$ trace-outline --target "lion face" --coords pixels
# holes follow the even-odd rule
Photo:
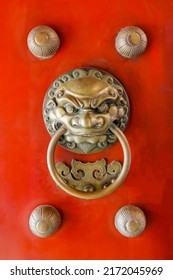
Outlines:
[[[119,87],[113,87],[104,80],[101,80],[89,75],[88,76],[80,77],[73,79],[69,79],[66,83],[62,83],[54,93],[54,97],[52,101],[54,105],[47,111],[47,116],[52,122],[52,126],[57,129],[58,127],[62,125],[66,127],[67,131],[60,141],[62,145],[69,149],[74,149],[81,153],[86,153],[95,152],[101,149],[105,148],[116,140],[109,130],[110,125],[114,122],[118,122],[126,116],[127,116],[127,102],[123,96],[119,92]],[[47,104],[51,102],[50,100],[46,100]]]

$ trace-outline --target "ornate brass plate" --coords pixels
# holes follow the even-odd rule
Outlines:
[[[122,165],[118,162],[114,161],[107,165],[105,158],[100,160],[93,163],[84,163],[76,160],[72,160],[71,165],[71,169],[63,163],[56,163],[56,168],[57,172],[68,186],[69,186],[74,189],[85,192],[98,192],[107,187],[116,180],[122,169]]]
[[[67,128],[65,134],[59,139],[58,144],[71,151],[78,153],[93,153],[102,151],[116,142],[116,137],[109,129],[110,125],[113,123],[123,131],[126,128],[129,116],[129,102],[125,90],[118,80],[108,73],[102,70],[93,68],[80,68],[68,72],[62,75],[55,80],[47,91],[44,101],[43,108],[43,116],[46,127],[51,136],[53,136],[61,126]]]

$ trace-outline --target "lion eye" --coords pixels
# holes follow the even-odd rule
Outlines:
[[[67,104],[65,107],[66,112],[69,114],[73,114],[75,111],[75,107],[71,104]]]
[[[103,103],[99,106],[98,107],[98,111],[101,113],[107,113],[109,109],[109,105],[107,103]]]

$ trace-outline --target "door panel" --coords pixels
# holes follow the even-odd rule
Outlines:
[[[0,147],[1,159],[0,165],[1,179],[1,202],[0,233],[1,242],[0,259],[173,259],[173,250],[172,200],[173,194],[172,184],[173,128],[173,116],[172,112],[173,92],[173,56],[172,52],[173,40],[172,34],[173,30],[173,1],[125,1],[84,1],[76,0],[54,1],[25,0],[21,1],[4,1],[1,5],[2,14],[1,19],[2,30],[0,75],[1,91],[1,143]],[[114,193],[102,198],[88,201],[70,196],[55,186],[49,174],[46,162],[46,153],[50,138],[45,128],[42,116],[42,105],[45,93],[52,82],[61,74],[77,67],[96,67],[109,72],[120,80],[127,92],[130,102],[131,110],[129,123],[125,133],[130,145],[132,154],[132,165],[128,176],[125,181]],[[26,40],[28,34],[33,27],[41,24],[48,25],[55,29],[59,35],[61,42],[61,46],[58,52],[53,58],[41,61],[32,56],[27,47]],[[49,204],[59,209],[63,220],[62,225],[58,232],[48,238],[42,239],[35,236],[30,232],[28,221],[31,211],[37,206],[43,204]],[[122,57],[115,51],[114,40],[116,33],[122,28],[131,25],[137,25],[146,32],[148,39],[148,45],[145,53],[135,59],[130,60]],[[136,238],[129,239],[119,234],[114,226],[114,216],[120,207],[129,204],[133,204],[142,208],[146,215],[147,221],[147,227],[143,234]],[[83,155],[71,153],[58,146],[56,150],[56,159],[69,164],[73,158],[83,161],[94,161],[105,157],[110,162],[115,159],[123,161],[121,146],[119,143],[99,154]]]

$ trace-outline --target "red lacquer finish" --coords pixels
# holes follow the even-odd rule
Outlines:
[[[1,111],[0,127],[1,131],[0,146],[1,209],[0,222],[0,259],[173,259],[173,227],[172,220],[173,184],[172,173],[173,151],[173,115],[172,111],[173,91],[173,1],[124,0],[94,1],[69,0],[59,1],[55,0],[43,1],[39,0],[21,1],[14,0],[1,2],[1,56],[0,71]],[[130,100],[131,108],[130,120],[125,133],[130,145],[132,154],[132,165],[128,176],[124,183],[112,194],[100,199],[87,201],[70,196],[56,187],[48,172],[46,161],[46,153],[50,138],[45,128],[42,116],[42,104],[46,90],[56,77],[67,71],[79,67],[97,67],[109,72],[119,79],[125,87]],[[33,27],[41,24],[48,25],[56,30],[61,40],[61,46],[58,52],[53,58],[41,61],[33,57],[27,48],[26,39],[29,32]],[[58,232],[46,239],[38,238],[31,233],[28,224],[29,215],[36,206],[49,203],[60,210],[64,222]],[[114,40],[116,33],[123,27],[136,24],[146,32],[148,39],[148,45],[145,53],[136,59],[130,60],[123,58],[115,51]],[[142,208],[146,214],[147,224],[145,232],[137,238],[129,239],[120,235],[114,227],[114,215],[120,207],[129,204],[133,204]],[[56,158],[67,163],[73,158],[88,161],[94,161],[101,158],[107,158],[109,162],[114,159],[122,160],[122,151],[119,143],[102,153],[93,155],[76,155],[57,146]]]

